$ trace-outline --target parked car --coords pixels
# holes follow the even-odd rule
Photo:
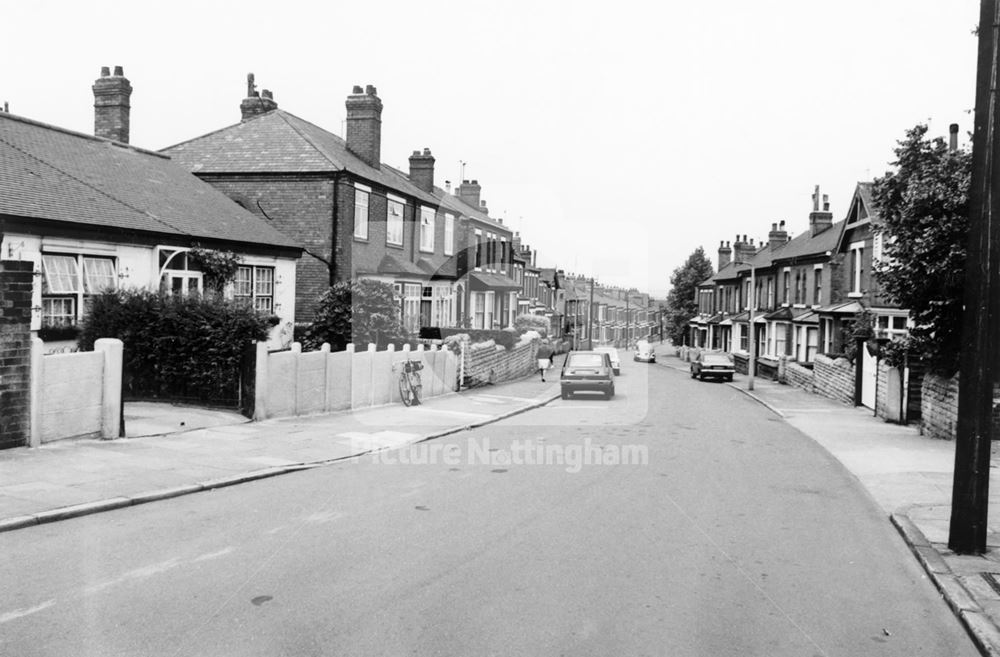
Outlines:
[[[602,392],[608,400],[615,395],[614,377],[612,364],[607,351],[572,351],[566,357],[560,377],[562,399],[569,399],[574,393],[587,391],[594,392]]]
[[[634,361],[639,361],[651,363],[655,363],[656,359],[654,349],[652,345],[647,341],[641,340],[636,343],[634,354]]]
[[[620,372],[621,362],[616,348],[609,346],[601,346],[593,348],[595,352],[606,353],[610,359],[614,374],[619,376]]]
[[[724,353],[712,352],[701,352],[694,361],[692,361],[690,366],[691,378],[697,378],[702,381],[708,378],[719,378],[732,382],[735,371],[734,366],[728,355]]]

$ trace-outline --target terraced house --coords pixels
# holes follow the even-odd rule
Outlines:
[[[402,321],[410,331],[425,325],[454,326],[457,320],[461,295],[456,294],[458,274],[456,254],[461,248],[457,214],[443,207],[433,187],[434,158],[428,148],[412,153],[408,175],[381,162],[381,117],[383,105],[374,86],[356,86],[346,100],[346,139],[279,108],[270,91],[257,92],[252,73],[248,78],[247,97],[240,102],[241,122],[162,150],[198,176],[305,247],[296,290],[297,321],[309,321],[317,297],[333,283],[363,277],[390,282],[402,299]]]

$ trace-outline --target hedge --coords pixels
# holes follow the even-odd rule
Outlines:
[[[208,400],[230,398],[239,381],[238,373],[244,350],[251,341],[265,341],[275,318],[262,315],[244,303],[197,296],[172,296],[156,292],[131,290],[105,293],[92,299],[78,339],[80,350],[90,351],[98,338],[117,338],[123,340],[126,393],[133,397],[196,397]]]

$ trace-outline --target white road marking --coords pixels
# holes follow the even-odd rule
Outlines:
[[[231,547],[227,547],[223,549],[215,552],[214,552],[201,555],[193,559],[194,564],[195,563],[208,560],[213,559],[224,556],[231,553],[235,551],[235,548]]]
[[[419,407],[411,408],[411,412],[440,415],[448,415],[463,416],[478,419],[493,417],[489,414],[449,410],[433,409]]]
[[[33,607],[15,610],[1,614],[0,615],[0,624],[1,624],[39,612],[55,605],[56,601],[52,599]]]

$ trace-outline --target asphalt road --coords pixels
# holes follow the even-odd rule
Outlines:
[[[970,641],[882,513],[840,464],[761,406],[722,383],[698,383],[671,369],[625,361],[614,399],[564,400],[490,426],[383,456],[0,535],[0,655],[633,655],[846,655],[976,655]]]

